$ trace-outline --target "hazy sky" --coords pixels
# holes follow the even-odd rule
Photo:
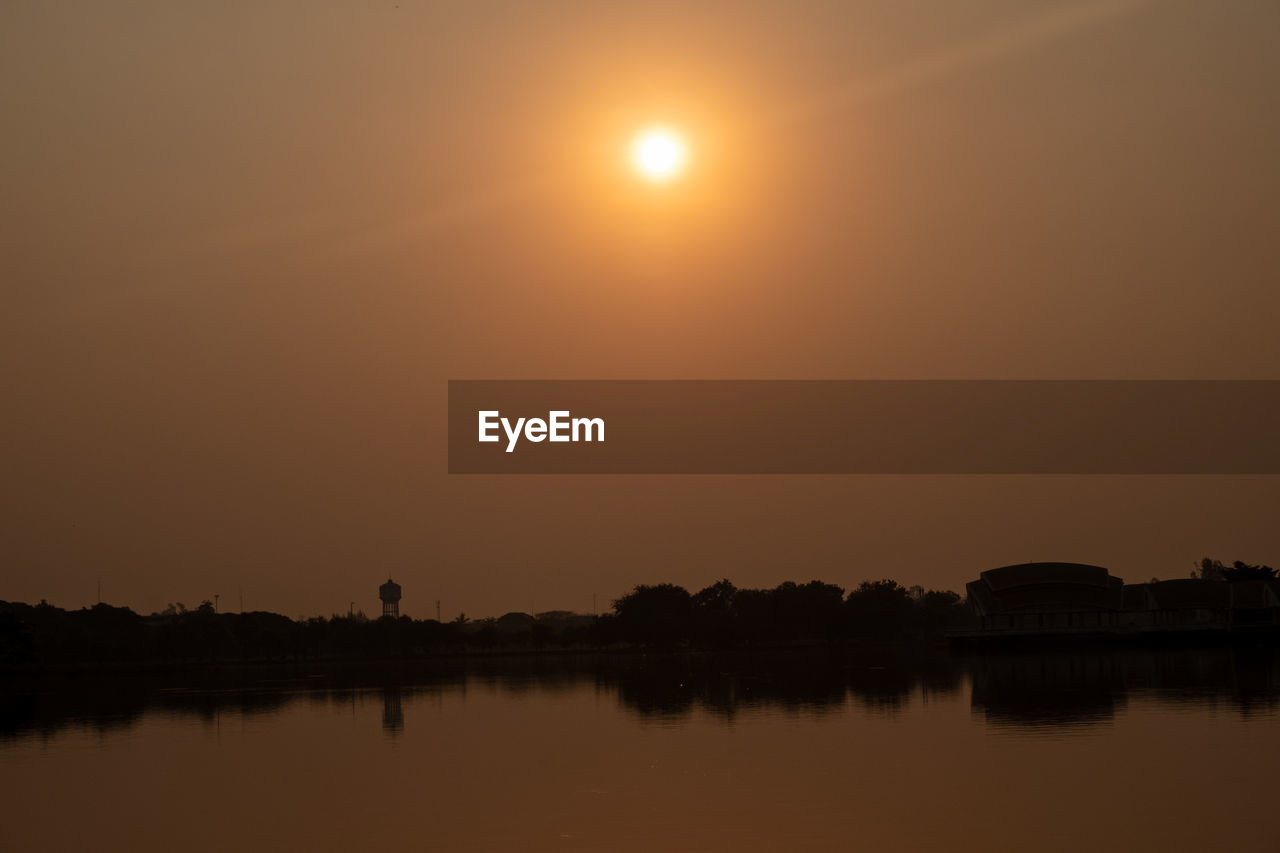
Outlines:
[[[1099,562],[1129,580],[1184,575],[1201,555],[1278,563],[1279,478],[451,477],[445,473],[445,381],[450,378],[1280,378],[1280,50],[1280,6],[1271,0],[1084,2],[1021,0],[728,3],[307,3],[8,3],[0,12],[0,281],[1,599],[89,605],[100,577],[105,600],[147,611],[208,598],[296,615],[376,608],[376,586],[390,574],[404,585],[403,613],[482,614],[602,605],[637,582],[768,584],[815,577],[849,586],[871,577],[957,588],[983,568],[1037,558]],[[694,149],[687,176],[660,189],[636,182],[623,161],[628,136],[652,121],[683,128]]]

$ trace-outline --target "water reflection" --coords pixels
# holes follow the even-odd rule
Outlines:
[[[1227,705],[1245,717],[1275,711],[1280,693],[1280,659],[1275,650],[1255,648],[1198,650],[1129,651],[1107,654],[1007,655],[975,659],[968,662],[973,681],[971,698],[973,709],[993,725],[1045,727],[1081,726],[1109,721],[1125,709],[1131,695],[1154,698],[1164,705]]]
[[[968,683],[972,713],[993,727],[1080,727],[1105,723],[1124,711],[1135,693],[1167,703],[1227,705],[1243,716],[1274,712],[1280,702],[1280,657],[1274,649],[1207,649],[1049,654],[954,656],[938,653],[883,653],[878,655],[674,656],[637,655],[459,660],[372,669],[338,665],[240,669],[185,675],[41,679],[10,682],[0,697],[0,739],[47,738],[70,726],[103,732],[133,726],[146,713],[213,721],[220,713],[256,717],[277,713],[291,702],[348,703],[370,692],[382,699],[382,730],[392,738],[405,730],[404,703],[426,693],[465,696],[468,687],[496,690],[514,699],[535,693],[562,692],[591,687],[642,720],[678,721],[698,712],[726,722],[757,712],[823,716],[849,707],[893,717],[916,701],[957,697]]]
[[[691,658],[678,661],[660,660],[629,662],[605,674],[599,683],[616,691],[623,705],[643,717],[679,718],[698,710],[731,722],[740,713],[767,709],[802,715],[822,715],[845,708],[851,703],[863,708],[892,713],[904,706],[912,695],[925,691],[936,694],[956,694],[962,686],[963,666],[960,661],[941,656],[897,653],[870,657],[815,657],[783,656],[760,658]]]
[[[968,662],[972,680],[971,705],[975,714],[981,714],[989,724],[1001,726],[1059,727],[1064,726],[1081,727],[1108,721],[1126,707],[1128,694],[1125,678],[1126,664],[1123,656],[1058,655],[1054,656],[1010,656],[979,658]]]
[[[382,693],[383,705],[382,725],[384,732],[390,737],[395,737],[403,731],[404,725],[404,715],[402,705],[402,689],[398,686],[383,687]]]

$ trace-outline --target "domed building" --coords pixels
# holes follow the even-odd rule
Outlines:
[[[1280,632],[1280,581],[1269,577],[1241,580],[1184,578],[1127,585],[1103,567],[1084,564],[1054,562],[1017,564],[982,572],[978,580],[966,584],[968,599],[980,624],[978,631],[954,631],[954,638],[1014,638],[1044,634],[1185,635],[1219,632]]]
[[[979,579],[966,585],[969,599],[984,631],[1009,631],[1018,632],[1106,630],[1117,624],[1117,615],[1123,609],[1124,582],[1103,567],[1085,564],[1058,562],[1034,562],[1007,566],[981,572]]]

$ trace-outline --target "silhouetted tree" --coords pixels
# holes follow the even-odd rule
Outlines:
[[[901,636],[915,628],[917,611],[907,590],[893,580],[866,581],[848,595],[845,609],[848,628],[854,636],[884,639]]]
[[[738,590],[728,579],[722,579],[693,595],[693,605],[699,610],[705,612],[717,612],[726,613],[732,610],[734,599]]]
[[[1220,561],[1205,557],[1201,562],[1199,567],[1191,572],[1192,577],[1204,580],[1227,581],[1262,580],[1274,579],[1277,575],[1276,569],[1265,565],[1252,565],[1238,560],[1233,562],[1232,567],[1227,567]]]
[[[1199,567],[1191,572],[1191,577],[1204,580],[1224,580],[1223,573],[1224,567],[1221,561],[1216,560],[1206,557],[1202,559]]]
[[[962,598],[957,592],[949,591],[929,590],[922,595],[918,602],[922,613],[924,630],[929,633],[936,633],[951,628],[959,627],[968,621],[968,615]]]
[[[689,638],[691,633],[693,605],[691,596],[685,588],[667,583],[651,586],[639,585],[631,592],[614,602],[614,608],[623,638],[629,641],[650,644],[669,645]]]
[[[735,611],[735,601],[738,590],[728,579],[722,579],[693,595],[692,602],[697,639],[715,646],[726,646],[734,644],[740,640],[737,615]]]
[[[1276,569],[1265,565],[1251,565],[1238,560],[1233,563],[1232,568],[1222,570],[1223,579],[1230,581],[1261,580],[1267,580],[1276,578]]]
[[[839,632],[845,595],[842,587],[813,580],[801,586],[788,581],[772,590],[774,620],[777,626],[777,638],[783,640],[807,640],[830,639],[836,636]]]
[[[209,600],[189,611],[179,602],[147,617],[105,605],[70,612],[43,603],[38,606],[0,602],[0,665],[143,661],[188,663],[235,659],[244,661],[319,658],[369,659],[411,657],[442,652],[512,646],[540,648],[548,645],[609,647],[621,644],[668,646],[688,643],[711,648],[731,648],[766,644],[827,643],[845,639],[888,639],[939,632],[963,623],[967,611],[957,593],[905,588],[890,580],[863,583],[846,598],[841,587],[814,580],[806,583],[784,582],[771,589],[740,589],[724,578],[694,594],[674,584],[640,585],[614,603],[613,612],[597,617],[557,610],[539,614],[512,613],[472,623],[462,614],[450,622],[344,614],[295,620],[275,613],[217,613]],[[1240,577],[1275,577],[1274,569],[1240,563],[1229,571]]]

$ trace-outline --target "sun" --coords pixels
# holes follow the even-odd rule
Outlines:
[[[682,135],[672,129],[661,127],[652,127],[638,133],[633,140],[630,149],[632,166],[640,176],[652,183],[663,183],[678,177],[686,168],[689,157],[689,149]]]

